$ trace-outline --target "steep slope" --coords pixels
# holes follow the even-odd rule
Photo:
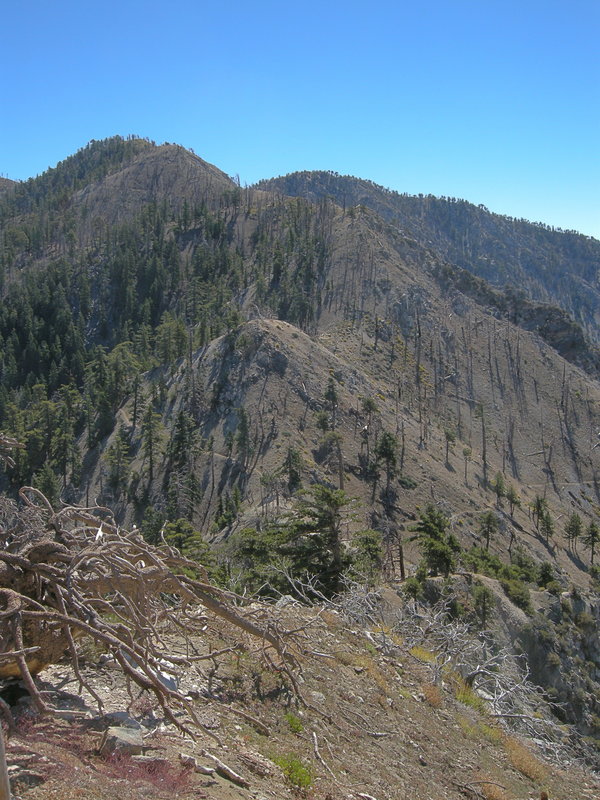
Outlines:
[[[247,309],[258,318],[211,342],[172,368],[162,367],[149,375],[144,394],[153,394],[152,385],[163,387],[155,406],[172,438],[167,455],[176,437],[173,420],[188,419],[193,431],[178,465],[168,456],[151,480],[149,499],[159,506],[170,481],[179,482],[180,514],[187,501],[181,475],[195,474],[203,496],[192,519],[205,530],[221,516],[216,508],[237,486],[248,515],[264,513],[264,474],[285,475],[284,463],[290,447],[301,454],[305,480],[324,479],[363,499],[362,524],[397,531],[415,516],[415,509],[433,499],[463,519],[465,542],[473,536],[478,512],[494,503],[489,487],[498,471],[516,486],[524,506],[542,493],[558,517],[574,508],[587,517],[599,499],[595,431],[600,422],[600,396],[597,384],[534,335],[489,315],[486,309],[455,289],[448,292],[435,277],[435,263],[427,266],[428,254],[412,242],[392,235],[371,212],[358,212],[352,220],[333,208],[329,228],[328,261],[322,276],[320,311],[307,324],[314,336],[273,317],[269,304],[281,295],[244,294]],[[383,430],[395,435],[402,461],[387,493],[383,491],[383,465],[377,486],[372,483],[373,451]],[[541,561],[550,553],[523,510],[512,519],[506,514],[504,532],[496,547],[504,553],[515,530]],[[140,428],[133,438],[139,502],[149,481]],[[250,430],[246,453],[236,443],[242,414]],[[574,563],[565,552],[560,565],[573,580],[582,579]],[[341,437],[342,476],[336,449],[326,443],[332,432]],[[326,395],[331,378],[337,397],[335,415]],[[132,421],[134,397],[122,408],[126,421]],[[455,436],[447,463],[445,456],[447,430]],[[371,398],[377,411],[365,411],[366,400]],[[413,489],[402,489],[401,478],[415,484]],[[319,412],[328,418],[323,431]]]
[[[224,625],[191,639],[195,653],[208,654],[212,648],[213,658],[177,671],[178,685],[190,693],[190,701],[208,730],[198,731],[198,741],[184,738],[150,708],[145,697],[131,702],[126,685],[107,659],[100,668],[89,654],[81,664],[82,673],[105,703],[105,715],[98,714],[91,696],[76,697],[77,676],[65,665],[44,672],[47,697],[63,711],[58,719],[34,719],[25,712],[7,746],[14,786],[24,800],[133,800],[180,798],[184,800],[246,800],[308,795],[315,800],[344,800],[361,797],[459,800],[466,797],[506,800],[539,797],[542,789],[554,800],[597,799],[600,782],[563,747],[560,766],[546,759],[539,743],[527,742],[513,732],[507,732],[467,693],[459,694],[457,678],[435,685],[435,665],[418,657],[424,654],[401,643],[397,634],[387,635],[364,619],[350,624],[342,609],[306,609],[296,605],[275,611],[280,625],[302,630],[302,703],[294,694],[286,677],[269,668],[257,653]],[[98,751],[103,732],[128,734],[119,724],[141,727],[146,755],[133,759],[126,753],[110,758]],[[380,605],[386,625],[401,629],[401,598],[389,590]],[[215,755],[241,778],[236,784],[221,771],[213,775],[205,768],[214,765],[210,755]],[[182,765],[181,753],[205,767],[204,773]],[[169,645],[181,648],[176,631],[167,632]]]
[[[109,139],[98,141],[93,140],[74,154],[38,176],[13,185],[14,192],[5,200],[6,206],[3,207],[3,213],[26,213],[42,207],[51,207],[64,203],[66,198],[80,187],[101,179],[111,172],[127,164],[139,154],[153,149],[155,145],[148,140],[131,137],[125,139],[119,135]]]
[[[194,207],[204,204],[212,207],[219,204],[224,192],[233,192],[236,187],[232,180],[222,172],[181,146],[165,144],[145,150],[128,164],[94,184],[88,184],[73,195],[71,201],[82,217],[89,217],[97,225],[99,220],[109,225],[115,225],[131,219],[149,204],[167,202],[171,212],[181,213],[185,202],[188,206],[188,213],[192,215]]]
[[[563,319],[530,304],[471,281],[439,259],[436,253],[365,208],[343,209],[325,200],[318,204],[257,191],[240,191],[221,173],[175,145],[156,146],[135,139],[128,156],[95,162],[99,142],[85,156],[100,177],[70,193],[66,215],[74,220],[71,241],[50,240],[38,259],[32,251],[14,255],[45,271],[29,288],[13,264],[11,271],[17,278],[0,330],[6,341],[3,412],[6,427],[30,443],[14,480],[27,481],[49,455],[74,496],[81,496],[81,473],[72,455],[64,456],[49,429],[43,446],[39,437],[50,399],[58,417],[64,401],[53,394],[70,380],[82,392],[70,424],[71,441],[82,429],[86,403],[97,408],[78,447],[86,465],[96,464],[90,484],[97,495],[100,470],[105,472],[116,410],[129,407],[131,447],[143,456],[141,416],[150,403],[162,417],[166,435],[174,437],[174,420],[184,411],[201,440],[211,441],[226,465],[217,491],[191,511],[195,523],[214,524],[218,497],[238,485],[244,505],[259,491],[259,473],[282,467],[274,458],[274,432],[285,422],[289,447],[335,462],[318,444],[334,423],[319,431],[315,412],[328,410],[325,395],[331,374],[345,410],[335,423],[352,453],[343,454],[353,493],[373,499],[376,518],[388,516],[368,474],[379,429],[404,440],[403,458],[419,464],[421,486],[404,512],[407,520],[428,497],[451,497],[450,507],[491,501],[484,489],[499,471],[519,484],[524,496],[546,493],[564,514],[573,502],[586,516],[594,511],[588,485],[599,502],[595,430],[600,425],[597,384],[558,356],[560,352],[593,372],[598,365]],[[145,501],[164,507],[168,458],[150,479],[143,458],[132,467],[136,485],[126,493],[137,502],[122,513],[137,516]],[[242,466],[233,462],[231,439],[245,407],[253,421],[253,453]],[[263,339],[295,368],[279,377],[276,368],[253,363]],[[358,434],[368,420],[361,406],[368,397],[379,407],[377,427],[364,442]],[[40,341],[31,340],[31,295],[46,283],[44,303],[33,314]],[[47,381],[47,394],[8,396],[37,380]],[[480,464],[477,483],[460,479],[461,462]],[[455,438],[456,465],[443,463],[448,429]],[[307,345],[306,333],[317,338],[320,356]],[[270,403],[272,432],[266,431],[265,402]],[[236,327],[249,317],[259,317],[248,329]],[[115,349],[108,357],[95,347],[98,343]],[[59,312],[53,327],[48,325],[50,307]],[[57,248],[62,255],[46,267]],[[139,373],[153,367],[142,384]]]
[[[600,286],[598,276],[600,265],[600,242],[572,231],[565,232],[542,225],[491,213],[482,206],[476,206],[463,200],[398,194],[367,180],[325,172],[299,172],[257,183],[259,189],[316,200],[328,196],[344,208],[360,204],[372,209],[395,226],[421,243],[434,249],[439,256],[450,263],[470,271],[497,286],[511,285],[526,293],[530,299],[559,306],[584,326],[587,333],[596,341],[600,340]]]
[[[16,253],[21,251],[18,266],[22,268],[39,260],[68,252],[71,258],[78,251],[93,245],[104,232],[133,221],[151,207],[161,206],[162,215],[171,217],[180,213],[187,218],[200,208],[217,208],[228,191],[234,198],[240,191],[224,173],[178,145],[165,144],[160,146],[143,139],[114,137],[100,142],[94,141],[40,176],[21,183],[14,184],[4,192],[0,204],[0,219],[5,230],[5,259],[11,267]]]
[[[179,145],[169,144],[158,145],[148,140],[131,137],[125,139],[118,137],[93,142],[39,176],[20,183],[0,178],[0,187],[7,191],[2,210],[4,216],[43,211],[59,211],[63,214],[99,216],[111,225],[135,215],[149,202],[163,202],[168,198],[178,207],[179,202],[212,202],[225,190],[234,188],[234,182],[221,171]]]
[[[258,536],[272,524],[282,529],[302,497],[296,490],[325,485],[360,500],[341,528],[343,548],[352,551],[352,534],[372,527],[384,542],[384,574],[391,579],[424,572],[413,526],[429,503],[446,514],[456,543],[456,559],[467,571],[507,569],[506,591],[530,592],[521,579],[560,591],[597,589],[588,551],[565,537],[565,523],[575,511],[587,530],[600,506],[599,452],[600,392],[597,355],[565,312],[498,289],[441,258],[437,245],[363,205],[345,208],[324,197],[317,201],[235,186],[224,174],[177,146],[121,141],[94,144],[49,176],[41,176],[2,205],[4,302],[0,308],[1,353],[0,426],[24,444],[7,476],[13,487],[33,482],[55,502],[111,505],[122,523],[136,524],[156,542],[165,529],[180,542],[196,531],[216,545],[232,582],[238,567],[229,548],[236,535]],[[578,624],[596,626],[597,606],[589,603],[576,612],[563,656],[553,652],[567,675],[583,659],[592,665],[581,703],[582,735],[594,735],[599,654],[587,642],[577,644]],[[482,532],[482,514],[490,511],[498,526],[491,537]],[[514,494],[509,502],[500,487],[510,484]],[[556,680],[557,693],[573,689]]]

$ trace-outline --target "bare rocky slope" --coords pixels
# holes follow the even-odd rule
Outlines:
[[[559,741],[544,749],[530,737],[504,729],[479,697],[465,688],[457,674],[446,669],[441,682],[433,650],[407,642],[410,625],[402,615],[403,601],[389,589],[364,609],[373,620],[360,615],[360,606],[308,610],[292,606],[276,611],[280,623],[298,630],[299,694],[244,639],[208,618],[208,631],[195,645],[196,654],[215,653],[213,661],[201,661],[178,678],[179,686],[187,693],[206,729],[194,742],[163,723],[160,714],[142,697],[131,697],[109,659],[98,665],[98,653],[86,652],[81,669],[107,707],[104,716],[95,712],[92,697],[77,695],[77,679],[67,666],[58,665],[41,674],[50,701],[62,710],[58,719],[35,719],[22,704],[17,729],[7,744],[14,788],[24,799],[138,800],[142,798],[211,798],[215,800],[251,800],[297,796],[325,800],[413,798],[417,800],[480,798],[491,800],[520,800],[546,792],[553,800],[596,799],[600,784]],[[182,648],[171,631],[168,644],[176,651]],[[542,725],[541,713],[531,711],[531,723]],[[215,756],[227,769],[215,771]]]

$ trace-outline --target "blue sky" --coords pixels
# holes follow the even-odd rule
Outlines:
[[[491,210],[600,236],[600,3],[596,0],[502,0],[431,0],[427,2],[274,2],[227,2],[130,0],[94,2],[63,0],[4,4],[0,64],[4,80],[0,104],[0,174],[20,180],[39,173],[93,139],[133,133],[156,140],[180,143],[245,183],[301,169],[329,169],[368,178],[399,191],[453,196],[484,204]]]

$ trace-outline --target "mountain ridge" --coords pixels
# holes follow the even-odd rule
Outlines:
[[[317,200],[328,196],[343,207],[347,205],[366,205],[417,240],[435,248],[444,260],[484,278],[497,287],[507,283],[527,292],[531,299],[562,307],[584,326],[587,334],[598,342],[600,295],[598,278],[600,267],[600,241],[576,232],[556,230],[544,225],[489,212],[485,207],[452,198],[439,198],[429,195],[403,195],[363,179],[319,171],[292,173],[288,175],[258,182],[256,186],[262,190],[280,191],[286,195],[297,195]]]

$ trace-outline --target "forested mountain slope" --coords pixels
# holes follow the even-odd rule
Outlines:
[[[560,356],[597,374],[597,355],[566,316],[507,292],[502,292],[439,259],[438,253],[363,206],[344,208],[323,197],[318,203],[238,187],[221,172],[176,145],[155,146],[145,139],[95,141],[49,172],[9,191],[2,205],[2,261],[5,299],[0,312],[3,372],[0,396],[1,425],[27,444],[11,477],[17,485],[42,472],[75,498],[107,484],[116,420],[129,421],[123,428],[137,489],[126,491],[128,514],[138,516],[149,501],[164,509],[176,408],[202,442],[212,441],[236,480],[223,476],[210,505],[237,486],[243,507],[245,491],[267,468],[279,470],[275,449],[304,452],[307,470],[321,438],[335,440],[343,424],[349,426],[339,453],[359,495],[371,496],[370,450],[383,430],[404,441],[404,459],[414,457],[422,469],[431,448],[437,453],[430,467],[450,493],[469,503],[473,489],[457,479],[458,466],[436,463],[451,433],[458,462],[467,448],[487,484],[497,472],[553,493],[558,504],[575,499],[585,514],[591,511],[588,486],[596,493],[595,433],[598,413],[598,384]],[[269,320],[279,319],[299,329],[269,346],[283,353],[303,386],[304,402],[291,412],[282,399],[292,386],[287,376],[273,398],[268,395],[278,369],[256,365],[258,329],[245,324],[250,317],[275,339],[282,336]],[[257,414],[263,426],[266,398],[273,405],[272,432],[285,420],[287,442],[258,447]],[[233,470],[237,425],[246,408],[253,456]],[[150,408],[165,426],[149,478],[146,427],[152,420]],[[327,358],[312,373],[304,334],[318,342]],[[328,411],[327,386],[332,377],[341,402],[335,420],[317,416]],[[189,513],[193,522],[216,520],[206,497]],[[130,469],[119,467],[119,493],[131,482]],[[421,484],[409,506],[432,493]],[[242,371],[226,393],[222,385],[237,369]],[[370,397],[377,410],[374,435],[372,415]],[[356,454],[344,457],[344,448],[352,446]],[[358,435],[367,422],[367,441]]]
[[[533,300],[561,307],[583,326],[587,334],[596,341],[600,341],[600,241],[571,231],[556,230],[544,225],[491,213],[486,208],[455,198],[440,198],[429,195],[412,196],[391,191],[370,181],[329,172],[316,171],[295,173],[257,183],[257,188],[316,200],[328,196],[344,208],[360,204],[372,209],[400,230],[432,249],[444,260],[484,278],[495,286],[511,285]]]
[[[43,175],[0,194],[0,246],[3,303],[0,307],[0,429],[23,443],[5,477],[6,491],[32,482],[54,502],[111,505],[121,523],[138,525],[151,542],[163,535],[189,553],[207,555],[206,542],[218,545],[221,575],[241,589],[262,587],[272,565],[314,570],[328,591],[339,585],[341,566],[370,550],[377,572],[393,580],[410,575],[422,589],[423,572],[484,571],[533,614],[527,592],[540,589],[536,608],[563,614],[546,592],[597,591],[594,529],[600,508],[598,355],[568,311],[575,311],[591,332],[595,311],[577,299],[574,287],[584,280],[594,289],[597,242],[498,217],[463,203],[391,195],[365,182],[312,173],[243,190],[217,169],[181,147],[118,138],[93,143]],[[549,676],[540,665],[538,678],[571,702],[579,689],[583,694],[568,723],[579,721],[581,734],[596,736],[600,711],[595,695],[600,658],[591,637],[564,618],[564,651],[554,647],[561,669]],[[322,501],[328,500],[333,541],[318,552],[294,547],[300,524],[323,519]],[[430,505],[446,527],[434,546],[415,529]],[[524,285],[533,297],[492,286],[484,277]],[[599,605],[586,600],[577,612],[598,624]],[[538,301],[556,298],[568,289],[567,310]],[[520,646],[534,650],[541,641],[533,635]],[[583,682],[577,660],[592,664]],[[569,272],[550,267],[569,258]],[[568,524],[578,516],[579,534]]]

